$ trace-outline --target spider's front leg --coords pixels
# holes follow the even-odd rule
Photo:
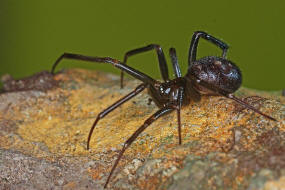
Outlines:
[[[171,58],[172,65],[173,67],[174,73],[176,77],[177,78],[182,76],[180,66],[179,66],[177,57],[175,48],[170,48],[169,50],[169,54]]]
[[[183,102],[184,90],[181,86],[178,91],[178,97],[176,111],[177,109],[177,115],[178,129],[179,141],[179,145],[183,144],[182,143],[181,128],[181,113],[180,115],[181,111],[182,103]]]
[[[122,98],[117,101],[107,108],[98,114],[98,115],[91,128],[88,136],[87,145],[87,150],[89,149],[90,141],[93,131],[99,121],[100,120],[102,119],[108,114],[112,111],[119,107],[121,105],[134,97],[144,90],[147,86],[146,84],[142,84],[138,86],[137,85],[136,89],[131,92]]]
[[[169,113],[174,110],[172,107],[166,107],[159,110],[147,119],[141,127],[136,130],[128,140],[124,143],[123,147],[120,152],[116,161],[112,168],[110,173],[104,186],[104,188],[106,188],[109,182],[111,177],[119,162],[122,157],[122,156],[125,151],[135,140],[147,127],[159,118],[164,115],[168,113]]]
[[[53,65],[52,70],[51,68],[51,73],[54,74],[55,70],[55,69],[62,59],[69,59],[85,61],[91,62],[104,63],[110,64],[119,69],[126,72],[135,78],[141,81],[146,84],[153,85],[156,83],[156,80],[155,80],[149,76],[133,68],[121,63],[119,60],[110,58],[111,57],[95,57],[78,54],[68,53],[64,53],[59,57]]]
[[[168,68],[167,65],[166,61],[165,56],[162,49],[160,45],[155,44],[151,44],[144,47],[139,48],[131,50],[126,53],[124,57],[124,61],[123,64],[126,64],[129,57],[137,54],[153,50],[155,50],[157,54],[159,63],[160,70],[163,80],[165,81],[169,80]],[[123,88],[123,85],[124,71],[121,71],[121,88]]]

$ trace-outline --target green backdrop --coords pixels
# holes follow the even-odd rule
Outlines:
[[[109,56],[121,59],[126,51],[152,43],[162,44],[169,63],[168,51],[169,47],[176,47],[183,73],[185,73],[187,66],[187,57],[190,39],[194,31],[203,30],[222,39],[230,45],[228,57],[240,67],[243,73],[243,85],[248,87],[267,90],[278,90],[285,87],[284,82],[284,74],[285,66],[284,62],[285,2],[281,0],[269,1],[251,0],[253,1],[206,0],[202,1],[196,0],[181,1],[165,0],[161,1],[107,0],[50,0],[46,1],[32,0],[0,0],[0,74],[9,73],[16,78],[27,76],[42,70],[48,70],[56,59],[64,52],[82,53],[86,55]],[[160,77],[157,58],[153,51],[130,58],[130,64],[156,78]],[[78,67],[117,72],[114,68],[108,65],[103,65],[73,61],[64,61],[60,68]],[[220,55],[221,51],[213,45],[201,40],[198,56],[215,55]]]

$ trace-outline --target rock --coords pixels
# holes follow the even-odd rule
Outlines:
[[[21,88],[15,87],[10,82],[14,80],[13,84],[19,83],[8,76],[1,78],[4,82],[5,92],[0,94],[0,189],[102,189],[113,164],[125,140],[143,123],[145,119],[157,110],[156,106],[152,103],[148,105],[149,97],[145,91],[110,114],[100,121],[94,131],[90,144],[91,151],[86,150],[87,137],[90,129],[98,113],[135,88],[140,82],[136,80],[127,80],[125,89],[120,89],[120,77],[100,72],[74,69],[62,72],[52,77],[48,74],[39,74],[23,80]],[[244,189],[281,189],[285,187],[285,97],[279,92],[271,93],[242,88],[235,94],[262,111],[279,120],[275,122],[242,107],[231,100],[221,97],[203,97],[200,102],[194,102],[182,108],[182,128],[183,144],[178,146],[176,113],[170,114],[161,118],[146,129],[125,153],[109,183],[108,188],[115,189]],[[43,76],[49,78],[43,83],[36,83]]]
[[[53,75],[50,73],[46,71],[42,71],[42,72],[36,74],[32,76],[17,80],[13,79],[12,76],[8,75],[9,74],[1,76],[1,80],[4,84],[2,91],[4,92],[23,91],[34,90],[45,91],[57,86],[57,81],[53,79]]]

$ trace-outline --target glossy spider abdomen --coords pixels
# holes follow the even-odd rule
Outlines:
[[[241,85],[242,81],[242,77],[240,69],[236,65],[230,61],[226,59],[219,57],[212,56],[208,56],[200,59],[192,63],[192,64],[188,71],[187,75],[193,83],[195,89],[202,94],[214,95],[220,93],[225,94],[229,94],[235,92]]]

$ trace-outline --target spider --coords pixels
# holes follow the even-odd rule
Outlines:
[[[131,92],[114,103],[103,111],[99,113],[90,130],[87,142],[87,149],[89,149],[90,140],[94,129],[99,121],[114,110],[146,89],[159,110],[149,117],[125,142],[113,166],[105,183],[104,188],[106,188],[110,180],[112,175],[125,151],[144,130],[151,124],[159,118],[175,110],[177,114],[179,145],[182,145],[181,130],[181,120],[180,115],[182,106],[189,104],[191,100],[194,101],[199,101],[202,95],[216,95],[225,97],[233,100],[245,107],[271,120],[276,121],[274,118],[263,113],[246,102],[234,96],[233,93],[241,86],[242,78],[240,69],[232,62],[226,59],[227,51],[229,47],[226,43],[202,31],[197,31],[193,34],[189,50],[188,61],[188,70],[185,76],[182,76],[175,49],[170,47],[169,52],[175,76],[175,79],[170,79],[167,65],[164,53],[160,45],[152,44],[129,51],[125,54],[123,62],[109,57],[95,57],[69,53],[64,53],[57,59],[52,68],[51,73],[54,74],[55,69],[62,59],[67,59],[82,60],[92,62],[105,63],[113,65],[121,70],[121,87],[123,87],[123,77],[124,72],[143,82]],[[155,50],[158,58],[159,66],[163,82],[158,81],[147,75],[131,67],[126,64],[128,57],[151,50]],[[198,44],[200,37],[216,45],[223,51],[221,57],[213,56],[208,56],[197,60],[196,57]]]

